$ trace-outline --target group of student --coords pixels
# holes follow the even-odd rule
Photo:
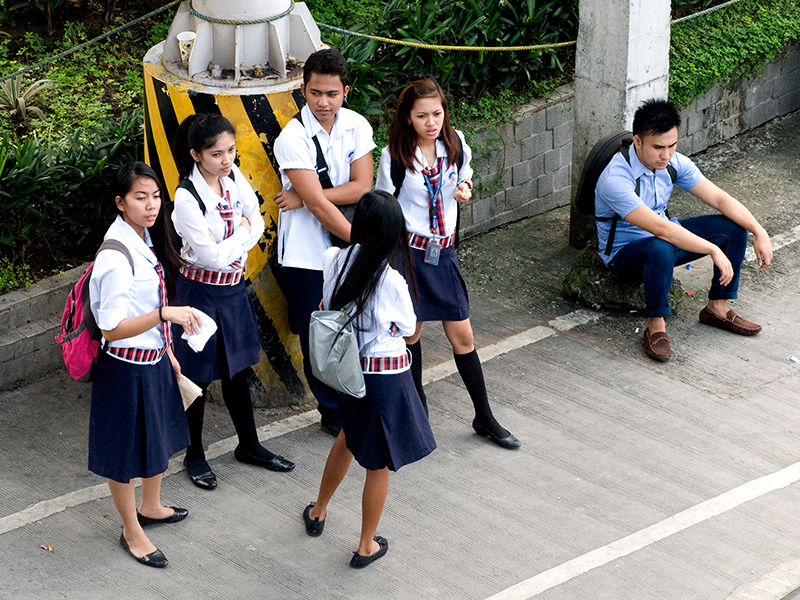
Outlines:
[[[323,430],[335,436],[316,499],[302,511],[307,534],[322,534],[329,503],[354,458],[366,471],[360,541],[349,565],[362,568],[385,554],[389,543],[376,533],[388,490],[389,472],[427,456],[436,448],[423,387],[420,336],[422,321],[440,321],[453,349],[455,362],[475,408],[472,429],[504,449],[517,449],[521,444],[492,414],[470,324],[467,292],[454,251],[458,205],[472,195],[471,149],[450,123],[447,100],[440,86],[428,78],[413,82],[401,92],[387,147],[382,150],[375,192],[373,186],[372,130],[366,119],[342,106],[349,90],[346,61],[338,51],[326,48],[309,56],[301,89],[307,104],[284,128],[274,146],[284,189],[273,198],[280,209],[277,250],[301,344],[305,375],[318,404]],[[96,258],[90,289],[90,306],[106,342],[93,383],[90,418],[89,470],[106,478],[124,527],[119,542],[139,563],[164,568],[169,561],[144,533],[149,524],[182,522],[188,510],[161,504],[160,483],[172,455],[186,447],[184,465],[193,484],[208,491],[218,486],[216,477],[205,459],[202,441],[204,403],[202,395],[184,411],[177,381],[184,376],[203,389],[218,378],[239,442],[233,454],[238,461],[280,472],[291,471],[294,463],[265,449],[258,441],[246,371],[259,360],[259,336],[243,280],[247,254],[260,238],[265,227],[255,194],[235,164],[235,128],[221,115],[192,115],[180,124],[172,149],[181,180],[170,217],[162,210],[161,185],[155,172],[142,162],[128,163],[117,174],[114,204],[117,214],[105,237],[123,242],[133,257],[132,265],[122,252],[101,251]],[[350,399],[315,379],[310,368],[308,331],[311,312],[321,307],[347,310],[355,322],[367,392],[365,399]],[[187,337],[199,333],[207,315],[218,327],[201,352],[190,349]],[[133,478],[142,478],[141,501],[137,507]],[[351,223],[339,208],[355,204]]]

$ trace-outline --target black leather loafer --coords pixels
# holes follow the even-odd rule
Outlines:
[[[142,564],[156,568],[163,568],[168,565],[168,561],[162,552],[158,548],[153,552],[142,557],[137,557],[132,553],[124,536],[124,531],[120,537],[120,544],[136,561]]]
[[[218,484],[217,480],[213,472],[209,469],[200,473],[196,474],[192,472],[187,463],[186,457],[184,459],[183,463],[186,468],[187,474],[194,485],[202,489],[208,490],[212,490],[216,488]]]
[[[295,468],[295,464],[277,455],[270,459],[265,459],[245,451],[238,445],[234,451],[234,457],[240,462],[263,467],[272,471],[281,472],[285,472],[290,471]]]
[[[188,510],[184,508],[170,507],[174,510],[173,514],[168,517],[161,519],[147,517],[141,514],[137,511],[137,518],[139,523],[142,527],[155,524],[161,524],[176,523],[185,519],[188,515]]]
[[[317,518],[312,519],[309,514],[311,509],[315,506],[315,503],[310,503],[305,509],[303,515],[307,534],[313,537],[317,537],[321,535],[324,529],[325,519],[320,520]]]
[[[355,552],[350,562],[350,567],[358,569],[363,568],[367,566],[384,555],[385,555],[388,549],[388,541],[384,538],[380,536],[375,536],[374,539],[380,546],[376,552],[368,556],[363,556]]]
[[[516,449],[520,447],[521,443],[513,434],[509,433],[509,435],[501,438],[496,436],[487,429],[476,419],[474,419],[472,425],[473,428],[478,435],[487,437],[500,447],[507,449]]]

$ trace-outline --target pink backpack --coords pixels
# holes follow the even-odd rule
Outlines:
[[[102,334],[90,309],[89,286],[94,264],[93,261],[68,295],[61,323],[60,332],[54,339],[60,345],[67,371],[74,380],[81,382],[91,382],[95,372]],[[95,256],[105,249],[111,249],[123,253],[129,261],[133,272],[134,268],[133,259],[127,247],[117,240],[109,239],[101,244]]]

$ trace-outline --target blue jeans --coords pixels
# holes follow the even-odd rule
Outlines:
[[[618,251],[608,265],[609,271],[627,282],[644,284],[647,317],[664,317],[672,314],[668,302],[668,295],[672,281],[674,267],[700,258],[705,255],[683,250],[664,240],[654,236],[631,242]],[[708,296],[712,300],[737,298],[740,272],[747,244],[747,231],[723,215],[717,214],[695,217],[679,221],[680,225],[698,236],[720,247],[731,263],[734,270],[734,277],[728,285],[722,286],[719,282],[720,274],[716,264]]]

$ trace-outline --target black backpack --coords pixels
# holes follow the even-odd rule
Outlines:
[[[575,201],[576,207],[580,214],[592,216],[598,221],[603,222],[612,221],[604,254],[610,255],[615,235],[616,225],[621,218],[618,214],[611,217],[599,217],[595,215],[595,190],[599,177],[616,153],[620,152],[630,166],[629,149],[633,142],[633,133],[628,130],[614,132],[600,139],[592,148],[588,154],[582,170]],[[668,164],[666,168],[673,183],[677,178],[677,173],[672,164]],[[637,177],[635,192],[638,197],[640,190],[640,181]]]
[[[197,202],[203,215],[205,215],[206,209],[205,205],[191,180],[187,178],[183,180],[178,184],[177,188],[184,189],[190,192]],[[234,171],[232,169],[228,175],[228,177],[233,181],[235,181]],[[173,209],[174,211],[174,207],[170,207],[170,216]]]

